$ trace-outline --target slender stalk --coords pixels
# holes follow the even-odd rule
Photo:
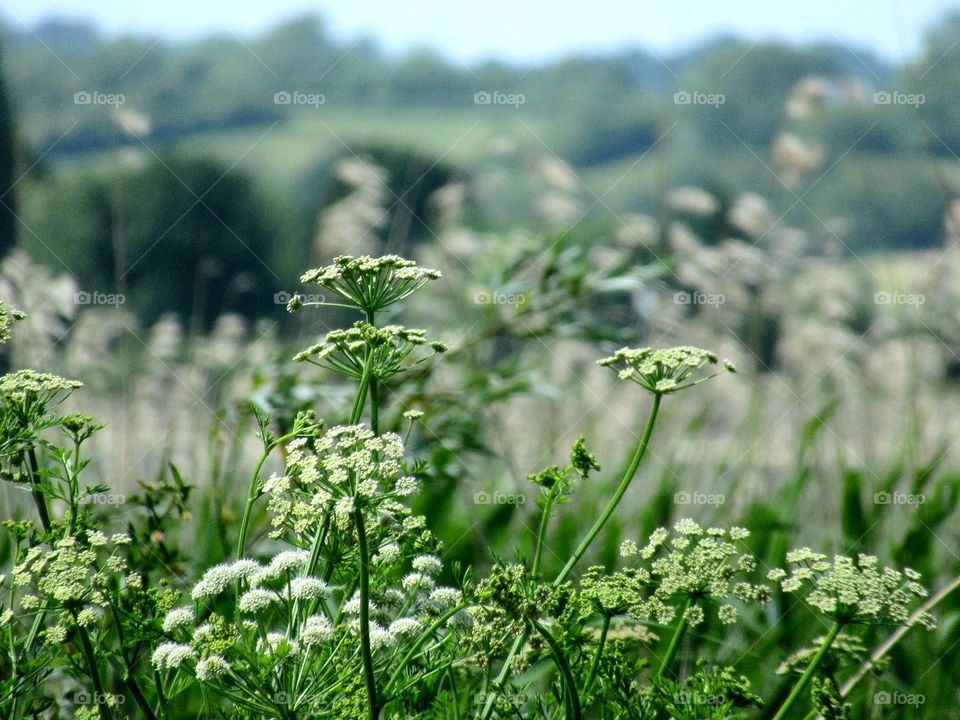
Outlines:
[[[657,416],[662,396],[656,393],[643,434],[625,474],[603,512],[555,579],[554,584],[558,585],[565,581],[574,567],[587,551],[590,545],[611,516],[630,484],[646,452]],[[527,637],[526,632],[515,640],[494,683],[499,687],[505,682],[510,672],[511,662],[524,643]],[[495,698],[495,694],[490,692],[481,715],[481,720],[488,720],[492,715]]]
[[[603,512],[588,532],[553,583],[558,584],[563,582],[586,552],[612,514],[628,488],[646,452],[656,419],[661,401],[661,394],[655,393],[654,399],[643,434],[628,468],[624,476]]]
[[[371,420],[371,430],[375,435],[379,435],[379,385],[376,377],[371,375],[369,381],[370,406]],[[375,315],[374,310],[366,310],[367,321],[371,326],[375,326]],[[369,357],[372,358],[374,352],[373,348],[368,348]]]
[[[354,516],[357,532],[360,567],[360,611],[359,615],[361,648],[368,699],[370,716],[370,720],[377,720],[379,709],[376,682],[374,671],[370,640],[369,603],[369,553],[364,522],[361,509],[357,507],[354,511]]]
[[[784,720],[811,680],[833,642],[841,630],[841,623],[834,622],[819,649],[808,665],[805,671],[775,715],[771,720]]]
[[[543,637],[550,647],[557,666],[563,678],[566,691],[567,703],[573,720],[582,720],[582,712],[579,695],[574,677],[564,654],[558,643],[545,627],[533,618],[531,624]]]
[[[547,528],[549,523],[550,515],[556,492],[556,486],[550,489],[545,499],[538,531],[532,570],[532,574],[535,578],[538,574],[540,567]]]
[[[672,662],[678,651],[683,637],[687,629],[688,625],[686,618],[686,612],[692,604],[689,598],[685,600],[680,612],[680,621],[677,626],[672,637],[666,653],[661,662],[655,676],[655,680],[659,680]]]
[[[468,606],[466,603],[461,603],[436,619],[419,637],[404,656],[391,676],[384,689],[384,695],[386,695],[398,680],[402,672],[430,637],[446,622],[454,615]]]
[[[94,702],[96,703],[101,720],[112,720],[112,715],[107,704],[107,698],[99,672],[95,656],[94,650],[86,630],[78,625],[77,628],[83,654],[87,665],[87,669],[94,687],[95,695]],[[74,620],[76,620],[76,614],[74,614]]]
[[[296,437],[296,433],[289,433],[269,443],[262,454],[256,466],[249,484],[248,493],[241,521],[235,558],[240,560],[244,554],[253,506],[260,496],[259,483],[259,478],[262,468],[270,454],[278,447],[287,441]]]
[[[28,461],[31,477],[32,494],[39,514],[41,524],[45,532],[49,532],[51,525],[50,518],[45,496],[39,488],[40,478],[40,474],[39,465],[34,447],[31,446],[27,453]]]
[[[584,693],[586,694],[591,690],[597,674],[611,621],[611,615],[605,615],[597,648],[586,680],[584,686]]]

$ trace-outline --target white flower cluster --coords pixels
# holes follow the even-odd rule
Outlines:
[[[741,603],[766,602],[770,594],[769,587],[736,578],[756,571],[756,560],[751,554],[742,552],[734,543],[750,536],[745,528],[703,528],[693,520],[683,519],[676,523],[672,533],[663,527],[654,531],[643,548],[631,541],[624,542],[620,549],[623,557],[638,557],[643,563],[639,568],[631,568],[630,580],[649,591],[629,603],[630,614],[643,620],[652,619],[665,625],[674,619],[678,606],[689,600],[695,603],[686,610],[685,618],[692,626],[704,621],[704,610],[696,603],[708,600],[718,603],[717,614],[722,623],[729,624],[737,620],[737,609],[725,600],[734,599]]]
[[[622,348],[612,356],[599,360],[599,365],[616,369],[620,379],[631,381],[658,395],[672,393],[695,385],[719,373],[695,380],[690,379],[694,372],[705,365],[716,365],[720,362],[715,354],[695,347],[682,346],[668,349],[636,348]],[[722,369],[735,373],[734,365],[727,360],[722,360]]]
[[[308,271],[302,275],[301,282],[318,284],[365,311],[378,311],[409,296],[431,280],[437,279],[442,275],[439,271],[420,267],[413,261],[394,255],[388,255],[375,258],[368,256],[355,257],[345,255],[335,258],[331,265]],[[303,303],[295,299],[287,306],[292,312],[300,308]]]
[[[404,450],[401,438],[392,432],[377,436],[365,425],[333,427],[311,444],[304,438],[295,440],[287,445],[287,464],[285,474],[272,476],[264,485],[274,528],[273,537],[281,537],[288,529],[298,536],[312,536],[312,530],[327,512],[332,512],[338,527],[345,529],[351,526],[353,513],[358,505],[363,508],[379,507],[381,514],[408,515],[410,510],[393,499],[409,495],[417,489],[417,480],[404,474],[401,460]]]
[[[841,623],[902,624],[908,621],[914,600],[927,596],[927,589],[918,582],[920,575],[909,568],[901,572],[880,566],[877,557],[862,554],[855,560],[851,557],[836,555],[831,559],[808,548],[803,548],[789,552],[786,559],[791,570],[774,569],[767,574],[770,579],[780,583],[784,592],[798,594],[806,603]],[[934,627],[935,621],[931,615],[924,613],[917,618],[918,622],[928,628]]]

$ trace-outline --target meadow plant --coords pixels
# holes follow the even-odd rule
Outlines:
[[[302,277],[336,295],[337,303],[290,301],[291,312],[316,304],[350,308],[362,317],[352,328],[332,331],[296,358],[345,377],[356,388],[350,416],[319,419],[312,410],[298,412],[287,432],[278,433],[263,412],[255,413],[264,450],[251,476],[234,543],[221,561],[192,577],[178,569],[144,562],[166,537],[154,511],[146,528],[131,519],[122,530],[92,512],[86,499],[109,488],[81,484],[86,443],[102,427],[84,415],[58,414],[58,408],[81,384],[29,369],[0,377],[2,475],[31,493],[39,521],[7,521],[15,564],[0,577],[0,712],[9,719],[63,716],[116,720],[134,713],[145,718],[214,717],[275,718],[542,718],[693,719],[846,717],[845,698],[866,672],[868,628],[891,628],[894,644],[911,625],[934,626],[931,610],[943,593],[918,606],[927,594],[917,572],[885,568],[871,555],[830,557],[806,548],[786,553],[784,568],[762,568],[747,527],[705,527],[687,518],[621,545],[619,568],[595,563],[576,574],[637,476],[663,403],[734,367],[710,352],[694,347],[622,349],[598,362],[647,393],[651,408],[617,484],[557,573],[546,573],[543,561],[556,533],[551,527],[602,469],[583,436],[574,442],[567,464],[550,466],[528,476],[538,495],[529,542],[518,541],[513,559],[495,558],[486,573],[445,562],[445,546],[411,504],[431,477],[429,465],[409,456],[404,437],[380,427],[385,388],[403,382],[406,372],[447,349],[419,331],[377,321],[439,274],[403,258],[343,257]],[[698,641],[712,633],[749,632],[773,621],[774,598],[795,595],[826,627],[810,647],[784,648],[779,670],[792,684],[766,704],[742,672]],[[0,341],[20,315],[0,307]],[[429,413],[408,409],[402,419],[429,423]],[[265,467],[277,455],[283,467],[265,477]]]

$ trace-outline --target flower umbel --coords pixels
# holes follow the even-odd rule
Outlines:
[[[611,356],[598,361],[599,365],[616,369],[620,379],[633,381],[658,396],[679,391],[700,383],[717,375],[724,371],[735,372],[735,366],[728,360],[720,361],[714,353],[694,347],[681,346],[669,349],[635,348],[622,348]],[[696,370],[708,365],[723,365],[718,371],[695,380],[690,379]]]
[[[318,284],[351,303],[358,309],[368,312],[375,312],[406,298],[431,280],[438,279],[441,275],[440,271],[420,267],[416,262],[393,255],[389,255],[373,258],[368,256],[354,257],[345,255],[335,258],[331,265],[308,271],[302,275],[301,282]],[[292,301],[289,310],[294,311],[306,303]]]

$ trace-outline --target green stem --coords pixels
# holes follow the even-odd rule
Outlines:
[[[790,693],[784,703],[771,720],[784,720],[811,680],[833,642],[840,631],[842,625],[838,622],[834,622],[820,647],[815,655],[811,660],[803,674]]]
[[[359,557],[360,593],[360,611],[359,615],[360,627],[361,652],[368,698],[370,719],[377,720],[379,709],[370,640],[370,624],[369,617],[370,603],[369,580],[369,553],[365,528],[361,510],[358,506],[354,511],[354,516],[357,532]]]
[[[558,586],[567,578],[574,567],[584,555],[612,514],[628,488],[640,464],[647,449],[659,408],[662,395],[656,392],[644,432],[628,468],[624,476],[603,512],[588,532],[553,583]]]
[[[51,525],[46,499],[43,493],[39,488],[40,478],[40,471],[35,449],[31,446],[27,452],[29,468],[31,475],[31,484],[33,497],[38,510],[41,524],[45,532],[49,532]]]
[[[354,425],[360,422],[371,378],[374,354],[371,347],[368,351],[358,388],[350,419],[350,424]]]
[[[86,630],[78,624],[77,629],[81,644],[82,651],[86,662],[89,675],[94,686],[95,695],[94,702],[96,703],[101,720],[112,720],[112,715],[107,704],[107,696],[104,689],[96,661],[94,650]],[[74,613],[74,621],[76,621],[76,613]]]
[[[376,377],[371,374],[369,381],[370,404],[371,420],[371,430],[375,435],[379,435],[379,385]],[[366,310],[368,324],[375,327],[375,314],[373,310]],[[372,357],[374,352],[374,348],[368,348],[368,356]]]
[[[685,614],[692,604],[689,597],[680,608],[680,621],[677,626],[672,637],[666,653],[661,662],[655,676],[655,680],[659,680],[672,662],[679,650],[680,644],[688,626]]]
[[[557,666],[564,679],[568,706],[573,720],[582,720],[582,713],[579,696],[573,675],[565,656],[556,639],[550,634],[548,630],[535,619],[531,619],[530,623],[543,637],[550,647]]]
[[[430,637],[445,623],[454,615],[468,606],[468,603],[461,603],[456,606],[436,619],[419,637],[404,656],[391,676],[386,685],[384,691],[385,697],[399,679],[402,672]]]
[[[614,511],[633,478],[646,452],[660,406],[661,394],[655,394],[644,432],[624,476],[603,512],[554,581],[555,586],[561,584],[568,576],[573,568],[582,557]],[[511,662],[526,640],[528,636],[523,632],[514,642],[494,683],[499,687],[505,682],[510,672]],[[480,720],[488,720],[492,715],[495,698],[494,693],[489,693]]]
[[[584,687],[584,694],[588,693],[592,687],[597,674],[611,621],[611,615],[605,615],[598,644]]]
[[[538,574],[540,567],[547,528],[549,523],[550,515],[555,496],[557,486],[553,486],[548,493],[545,500],[540,522],[538,532],[532,570],[532,574],[535,578]]]
[[[238,560],[242,558],[245,552],[246,541],[249,531],[252,510],[256,500],[260,497],[259,478],[262,468],[270,454],[278,447],[287,441],[296,437],[297,433],[289,433],[269,443],[262,454],[256,466],[249,484],[248,493],[241,522],[235,558]]]

